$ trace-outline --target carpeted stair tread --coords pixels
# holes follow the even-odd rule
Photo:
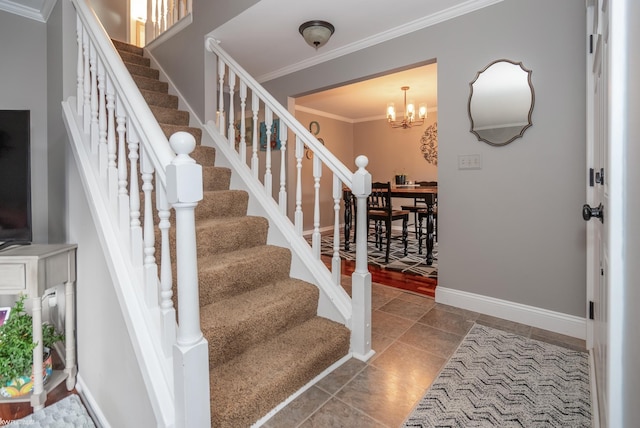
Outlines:
[[[142,95],[146,102],[151,106],[151,105],[178,109],[178,97],[167,93],[162,93],[148,90],[144,89],[140,89]]]
[[[162,93],[164,94],[168,94],[168,83],[155,79],[147,78],[149,77],[131,75],[139,89]]]
[[[264,217],[248,216],[241,217],[232,217],[214,218],[200,221],[196,223],[197,253],[199,257],[250,248],[254,246],[266,244],[267,233],[268,229],[268,222]]]
[[[118,51],[119,54],[123,61],[126,63],[136,64],[147,67],[150,67],[150,59],[138,54],[125,51]]]
[[[144,51],[144,49],[131,44],[114,39],[111,39],[112,43],[113,43],[115,48],[119,51],[123,51],[133,53],[142,56]]]
[[[197,163],[203,166],[209,166],[213,167],[215,163],[215,149],[212,147],[200,145],[196,145],[195,150],[189,155],[194,159],[195,159]]]
[[[283,280],[289,277],[291,262],[291,254],[290,249],[271,245],[260,245],[249,248],[205,257],[198,258],[200,301],[201,305],[206,305],[242,293],[252,290],[265,284]]]
[[[291,329],[269,341],[261,343],[223,365],[214,367],[210,371],[212,403],[211,407],[212,427],[248,427],[349,352],[350,332],[345,326],[320,317],[316,317]]]
[[[230,180],[231,176],[231,170],[225,167],[221,167],[209,166],[203,165],[203,189],[208,190],[222,190],[229,189]],[[196,159],[197,162],[202,165],[203,164]]]
[[[162,124],[167,124],[187,126],[189,125],[189,112],[160,106],[150,106],[152,112],[157,121]]]
[[[202,129],[193,127],[178,125],[174,125],[170,124],[160,123],[160,127],[164,132],[168,139],[173,133],[181,131],[191,133],[195,137],[197,146],[201,143],[202,135]]]
[[[124,62],[125,66],[132,75],[142,76],[155,79],[159,79],[159,70],[150,67],[132,63]]]
[[[199,202],[195,210],[195,215],[196,221],[214,217],[238,217],[246,215],[248,200],[248,192],[239,190],[216,190],[210,191],[205,191],[203,200]]]
[[[212,303],[201,308],[201,329],[209,344],[209,356],[210,368],[225,363],[258,343],[268,340],[316,316],[319,291],[315,286],[299,279],[287,279],[265,285],[254,290]]]

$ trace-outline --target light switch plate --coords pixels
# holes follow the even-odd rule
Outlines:
[[[482,159],[480,154],[473,154],[469,155],[458,155],[458,170],[477,170],[482,169]]]

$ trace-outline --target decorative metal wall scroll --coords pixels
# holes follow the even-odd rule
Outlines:
[[[420,149],[423,154],[423,156],[427,162],[437,166],[438,162],[438,139],[437,122],[436,122],[428,127],[427,127],[421,138],[420,142],[421,144]]]

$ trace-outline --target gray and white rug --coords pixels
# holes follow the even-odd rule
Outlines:
[[[588,357],[586,353],[571,350],[476,324],[472,328],[402,427],[560,427],[591,427],[591,407]]]
[[[385,263],[385,255],[386,247],[382,250],[378,250],[373,242],[368,242],[368,263],[382,268],[437,279],[438,275],[438,247],[436,242],[433,249],[434,261],[429,267],[426,263],[426,250],[423,242],[422,254],[419,254],[417,240],[413,234],[411,234],[408,243],[408,252],[405,257],[404,250],[401,240],[392,240],[390,251],[389,262]],[[321,241],[321,254],[328,256],[333,256],[333,235],[323,235]],[[355,243],[351,243],[349,252],[344,250],[344,239],[341,234],[341,240],[340,257],[345,260],[355,261]]]
[[[77,395],[71,395],[53,404],[35,412],[21,419],[11,422],[6,426],[16,428],[28,427],[53,428],[95,428],[95,425],[81,401]]]

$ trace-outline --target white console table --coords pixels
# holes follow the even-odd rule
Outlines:
[[[65,380],[67,389],[72,390],[75,385],[77,373],[75,351],[75,313],[74,298],[76,274],[76,244],[34,244],[23,246],[16,246],[0,251],[0,294],[27,294],[26,308],[30,310],[33,320],[33,340],[38,343],[34,351],[33,367],[43,367],[42,326],[42,297],[46,289],[63,284],[65,285],[65,370],[55,370],[44,386],[42,376],[34,376],[34,386],[31,394],[24,397],[8,398],[0,398],[0,402],[30,401],[34,411],[44,408],[47,393]],[[42,370],[33,370],[37,374]]]

